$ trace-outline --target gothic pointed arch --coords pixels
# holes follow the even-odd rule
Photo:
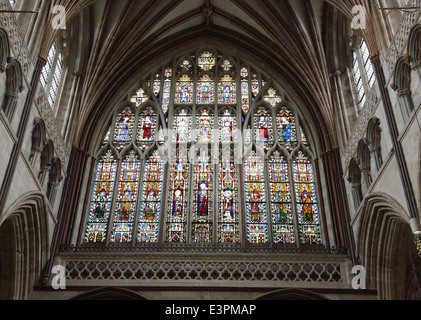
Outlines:
[[[408,52],[412,60],[414,65],[413,64],[414,69],[419,69],[421,66],[421,24],[417,23],[419,24],[414,25],[410,33],[408,45]]]
[[[7,64],[7,60],[10,55],[10,46],[7,32],[2,28],[0,28],[0,72],[4,72],[6,69]]]
[[[255,300],[262,301],[268,301],[272,300],[281,301],[286,301],[290,300],[295,301],[327,301],[328,299],[318,294],[308,290],[296,289],[284,289],[265,294]]]
[[[85,293],[78,295],[70,300],[77,301],[144,301],[149,299],[144,296],[133,291],[121,288],[110,287],[108,288],[104,288],[92,290]]]
[[[47,199],[41,193],[31,192],[24,195],[14,202],[4,213],[0,220],[0,280],[1,284],[0,291],[0,296],[2,300],[26,300],[31,293],[34,287],[40,284],[40,275],[43,274],[45,266],[49,257],[49,247],[48,242],[50,238],[48,218],[50,211]]]
[[[300,125],[301,112],[288,92],[257,67],[240,58],[234,58],[230,51],[225,52],[208,45],[161,63],[137,81],[125,98],[108,111],[114,116],[97,127],[96,132],[101,131],[101,147],[93,151],[98,160],[93,166],[102,165],[104,155],[109,152],[115,167],[112,182],[113,189],[101,193],[110,199],[98,200],[101,196],[97,178],[93,178],[93,191],[88,191],[90,199],[83,207],[90,209],[86,237],[81,240],[84,246],[98,242],[110,245],[115,242],[131,244],[138,248],[146,244],[183,245],[240,245],[315,246],[323,246],[322,228],[323,214],[318,194],[321,184],[317,181],[313,150]],[[128,192],[132,197],[132,201],[123,201],[124,164],[129,153],[137,148],[141,150],[137,182],[136,193]],[[159,140],[158,133],[161,128],[168,129],[168,140]],[[121,214],[124,202],[130,207],[129,214]]]
[[[14,115],[19,97],[19,94],[24,90],[22,69],[21,65],[19,61],[13,58],[9,57],[7,60],[6,73],[6,92],[2,107],[2,108],[10,122]]]
[[[379,298],[384,299],[398,300],[413,296],[413,292],[408,292],[411,287],[409,270],[412,270],[411,259],[411,255],[416,257],[416,248],[414,242],[409,220],[407,214],[400,204],[391,196],[381,193],[375,193],[370,195],[364,200],[362,213],[357,223],[358,227],[358,241],[357,245],[358,253],[361,259],[361,263],[365,266],[367,274],[367,288],[378,290]]]

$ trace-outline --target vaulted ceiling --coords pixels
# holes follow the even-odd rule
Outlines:
[[[292,97],[303,105],[303,113],[309,116],[326,140],[322,147],[328,149],[336,146],[335,129],[335,112],[330,89],[330,75],[336,68],[333,57],[337,52],[331,49],[332,42],[345,35],[344,17],[350,18],[352,5],[359,4],[368,5],[368,1],[360,0],[174,0],[56,0],[52,3],[64,5],[68,10],[68,19],[72,18],[74,29],[83,39],[80,68],[83,82],[80,94],[79,126],[75,143],[83,144],[83,138],[90,134],[86,130],[90,119],[99,117],[110,104],[117,102],[123,92],[131,90],[141,74],[171,55],[201,44],[209,44],[247,58],[263,69],[267,69],[277,82],[292,92]],[[56,36],[57,30],[46,31],[43,48],[48,48]]]

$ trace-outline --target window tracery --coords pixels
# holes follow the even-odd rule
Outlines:
[[[284,93],[272,83],[268,84],[265,77],[244,64],[239,69],[231,58],[203,50],[197,55],[180,59],[177,66],[164,65],[160,71],[153,73],[129,99],[130,104],[117,111],[101,145],[102,153],[98,159],[84,243],[154,243],[236,245],[243,243],[284,245],[322,244],[316,185],[307,137],[297,121],[296,112],[284,102]],[[240,141],[251,149],[244,156]],[[169,146],[165,141],[171,144],[171,150],[162,150]],[[170,130],[166,133],[164,122]]]

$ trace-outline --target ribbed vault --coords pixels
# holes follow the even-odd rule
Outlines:
[[[270,67],[270,71],[279,78],[278,82],[289,87],[307,110],[302,111],[320,123],[321,137],[326,139],[322,148],[328,150],[337,146],[334,121],[335,113],[330,90],[330,74],[334,71],[328,62],[325,39],[326,31],[325,21],[329,21],[333,6],[349,20],[353,18],[352,9],[356,4],[365,6],[369,15],[367,21],[369,27],[362,32],[373,55],[378,52],[370,17],[370,3],[366,0],[317,0],[313,1],[301,0],[250,0],[246,1],[234,0],[96,0],[53,0],[52,5],[62,5],[67,8],[67,19],[79,25],[79,33],[84,36],[85,59],[81,60],[79,71],[83,79],[75,144],[84,147],[83,137],[90,135],[86,130],[92,118],[96,118],[111,104],[116,102],[119,93],[133,85],[146,66],[151,66],[166,54],[190,46],[195,42],[211,42],[230,49],[262,63],[263,67]],[[59,30],[51,29],[45,31],[41,55],[45,57]],[[50,21],[55,15],[47,15]]]

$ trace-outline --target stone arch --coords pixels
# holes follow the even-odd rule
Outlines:
[[[43,150],[44,145],[46,140],[46,126],[44,120],[40,118],[34,120],[34,127],[32,133],[32,142],[31,149],[30,160],[33,166],[37,159],[37,155],[39,155]]]
[[[367,127],[367,134],[366,132],[368,144],[370,151],[374,156],[374,158],[377,170],[381,170],[380,169],[383,164],[382,152],[381,143],[381,123],[379,119],[378,118],[374,118],[369,121],[369,123]]]
[[[408,52],[412,60],[414,69],[418,69],[421,68],[421,24],[416,24],[412,29],[410,34],[409,37],[408,48]]]
[[[38,285],[44,267],[47,261],[49,248],[48,243],[48,222],[49,208],[45,196],[37,193],[30,193],[23,196],[18,200],[8,209],[0,220],[0,299],[15,300],[22,300],[27,299],[32,290],[33,286]]]
[[[41,184],[43,184],[46,176],[47,174],[51,169],[54,156],[54,144],[52,140],[48,140],[44,146],[41,155],[41,165],[39,177]]]
[[[409,119],[411,113],[414,109],[414,105],[412,97],[411,88],[411,75],[410,56],[403,56],[398,59],[395,67],[394,76],[392,87],[398,93],[399,101],[401,108],[402,115],[405,122]]]
[[[129,290],[120,288],[111,287],[109,288],[103,288],[90,291],[77,296],[70,300],[89,301],[95,300],[102,301],[113,300],[138,301],[144,301],[149,299],[142,295]]]
[[[377,289],[379,299],[386,300],[406,299],[410,294],[408,286],[408,281],[411,275],[407,272],[411,267],[411,256],[416,256],[416,250],[414,242],[414,237],[410,227],[409,218],[406,212],[398,202],[390,196],[382,193],[377,193],[371,195],[364,200],[361,214],[358,225],[358,238],[357,249],[361,260],[361,264],[366,268],[367,274],[367,288]]]
[[[352,159],[350,164],[349,167],[348,176],[348,180],[352,187],[352,193],[355,210],[358,210],[361,204],[363,197],[361,186],[362,175],[358,161],[356,159]]]
[[[23,76],[21,64],[18,60],[9,57],[7,60],[6,73],[6,91],[5,98],[3,103],[2,108],[6,115],[9,121],[11,121],[15,112],[19,96],[19,94],[24,90],[23,81]]]
[[[372,183],[371,168],[371,161],[370,150],[368,144],[368,142],[364,140],[361,140],[358,146],[357,152],[358,156],[359,164],[362,176],[364,180],[365,187],[368,189]]]
[[[255,300],[260,301],[271,301],[269,300],[289,301],[293,300],[298,301],[302,300],[311,301],[325,301],[329,299],[310,291],[299,289],[282,289],[284,290],[279,290],[265,294]]]
[[[7,63],[7,59],[10,55],[10,48],[9,41],[7,33],[4,29],[0,28],[0,72],[4,72],[6,69]]]

